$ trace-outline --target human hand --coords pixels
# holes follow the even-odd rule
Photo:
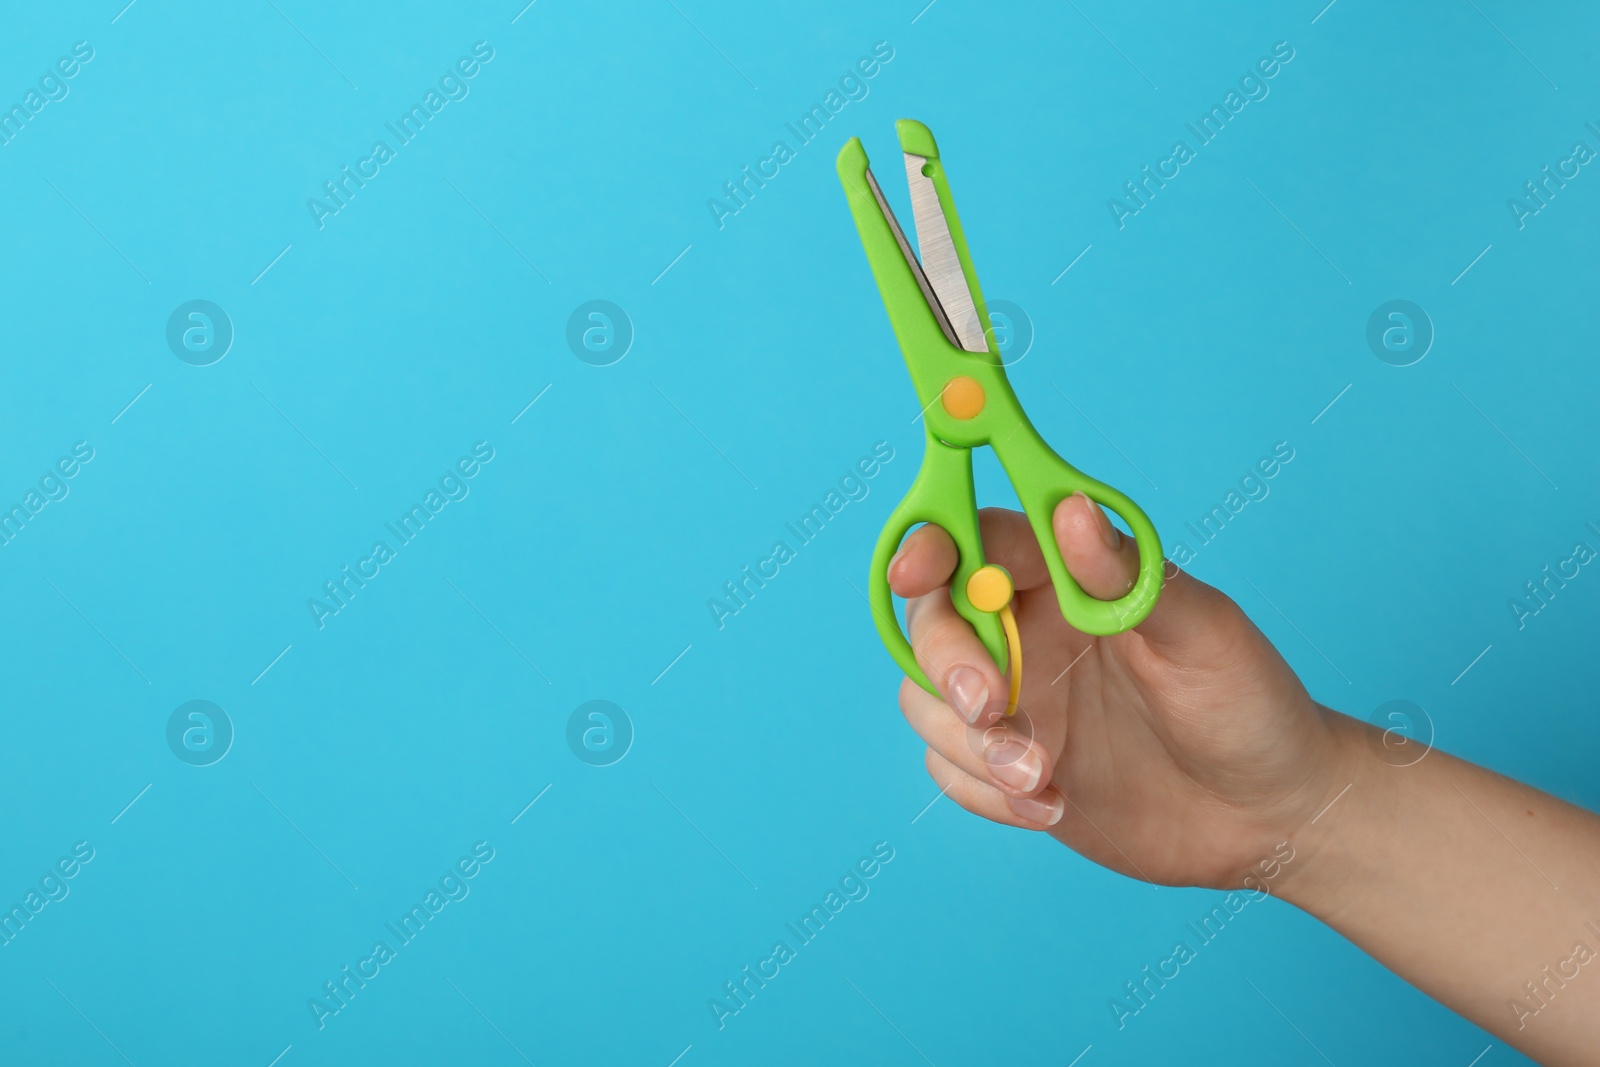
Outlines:
[[[948,586],[959,556],[946,531],[930,524],[912,532],[888,567],[890,586],[907,601],[908,632],[919,663],[944,696],[943,701],[906,679],[900,690],[900,708],[927,746],[926,765],[933,779],[964,808],[999,823],[1049,832],[1081,855],[1123,874],[1162,884],[1237,888],[1251,869],[1326,802],[1345,747],[1340,717],[1318,706],[1274,647],[1228,597],[1170,565],[1160,599],[1147,619],[1132,631],[1107,637],[1085,636],[1064,621],[1033,531],[1021,513],[986,508],[979,518],[986,558],[1011,572],[1025,668],[1018,712],[1005,719],[1006,680],[951,603]],[[1087,497],[1079,493],[1059,503],[1053,517],[1054,532],[1069,572],[1091,596],[1112,600],[1129,589],[1137,572],[1138,550]]]

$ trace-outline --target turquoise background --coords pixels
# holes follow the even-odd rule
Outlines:
[[[1220,896],[1134,884],[1044,839],[983,823],[936,797],[859,592],[874,536],[918,465],[917,406],[833,172],[836,149],[859,133],[905,218],[891,122],[916,116],[937,133],[986,295],[1025,308],[1036,340],[1010,376],[1033,419],[1064,456],[1136,497],[1172,543],[1281,440],[1296,456],[1190,567],[1239,599],[1324,702],[1362,718],[1394,698],[1426,708],[1441,747],[1594,807],[1600,580],[1586,569],[1520,629],[1508,602],[1600,525],[1595,339],[1600,176],[1590,164],[1520,230],[1506,202],[1580,140],[1600,149],[1599,15],[1591,5],[1437,4],[977,4],[489,3],[372,6],[100,1],[9,10],[0,40],[0,102],[15,103],[79,40],[95,55],[0,152],[6,254],[0,264],[0,500],[15,504],[79,440],[95,455],[0,553],[0,633],[7,655],[0,897],[9,907],[81,840],[95,855],[0,953],[0,1061],[17,1064],[670,1063],[1393,1063],[1510,1064],[1518,1057],[1280,901],[1254,904],[1121,1031],[1107,1004]],[[494,51],[467,87],[319,230],[306,205],[480,40]],[[1121,230],[1106,205],[1281,40],[1295,58]],[[321,630],[306,605],[481,440],[495,458]],[[895,458],[721,630],[707,605],[881,440]],[[308,1005],[479,841],[494,852],[454,901],[320,1029]],[[721,1030],[706,1005],[882,841],[894,859]],[[880,41],[894,58],[720,230],[707,204]],[[1420,363],[1391,367],[1366,346],[1367,317],[1391,298],[1422,306],[1437,335]],[[636,335],[625,359],[597,368],[567,347],[568,315],[592,298],[622,306]],[[168,316],[194,298],[225,308],[236,336],[221,362],[192,367],[166,345]],[[167,745],[168,716],[196,698],[223,707],[235,736],[220,762],[188,766]],[[565,740],[573,709],[600,698],[625,710],[632,748],[610,767],[585,764]],[[1000,504],[1009,491],[987,463],[979,492]]]

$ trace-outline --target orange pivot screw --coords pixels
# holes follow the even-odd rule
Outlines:
[[[950,379],[943,388],[941,396],[943,407],[953,418],[964,420],[975,418],[983,411],[986,399],[984,390],[980,383],[968,376],[957,376]]]

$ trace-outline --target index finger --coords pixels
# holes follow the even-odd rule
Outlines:
[[[959,554],[952,537],[941,527],[931,523],[922,525],[907,536],[900,549],[890,561],[887,578],[893,592],[903,598],[912,599],[926,595],[948,584],[958,562]]]
[[[1011,576],[1014,588],[1020,591],[1048,585],[1050,578],[1042,552],[1027,519],[1022,513],[1000,508],[983,508],[978,514],[986,561],[1004,567]],[[933,524],[925,524],[909,534],[889,565],[888,580],[895,595],[910,599],[926,595],[948,584],[959,560],[959,553],[951,537],[943,528]]]

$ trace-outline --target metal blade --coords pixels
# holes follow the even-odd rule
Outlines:
[[[927,158],[907,152],[904,157],[913,208],[914,222],[926,278],[954,333],[951,343],[969,352],[986,352],[988,346],[972,293],[969,288],[934,183],[922,172]]]
[[[865,173],[869,187],[882,213],[889,225],[895,239],[912,272],[924,298],[932,311],[945,337],[952,346],[961,347],[950,321],[918,259],[908,242],[872,171],[869,167]]]

